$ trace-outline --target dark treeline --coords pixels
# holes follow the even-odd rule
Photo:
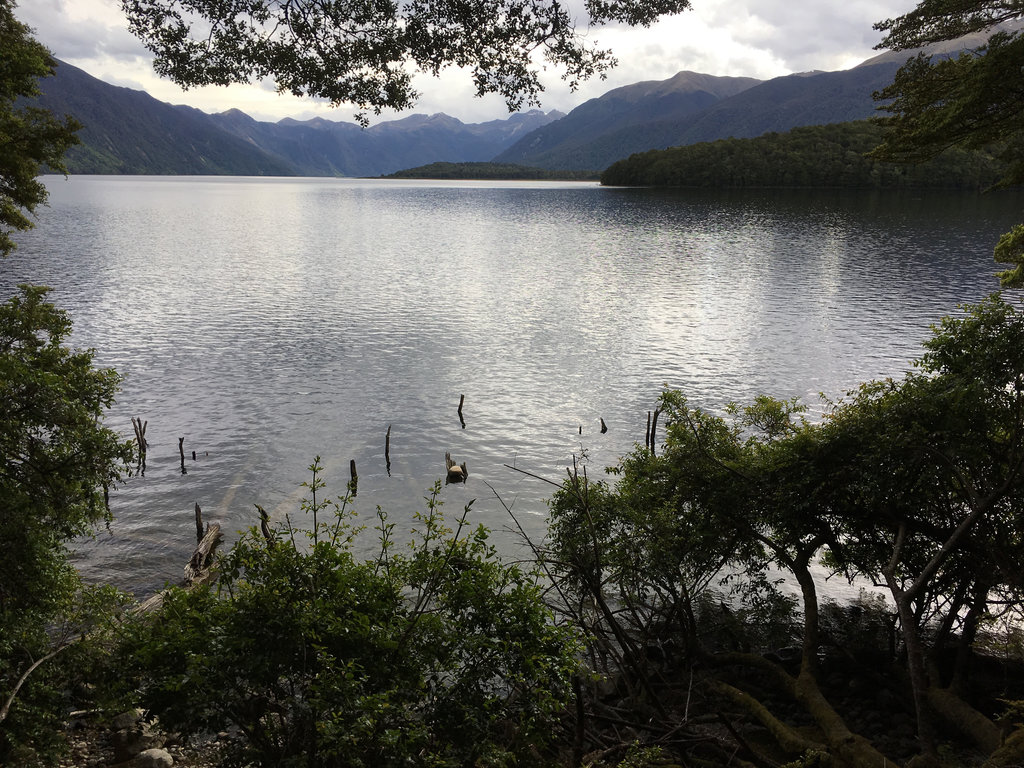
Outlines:
[[[552,170],[511,164],[500,164],[484,162],[436,162],[430,164],[400,171],[383,178],[477,180],[566,180],[575,181],[596,180],[600,177],[598,171]]]
[[[785,133],[769,133],[754,139],[728,139],[636,154],[615,163],[601,174],[601,184],[613,186],[736,187],[803,187],[984,189],[995,183],[1005,171],[1005,164],[988,152],[951,149],[931,161],[913,166],[880,161],[867,154],[882,142],[884,128],[868,120],[818,126],[799,127]]]

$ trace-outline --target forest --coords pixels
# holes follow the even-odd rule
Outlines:
[[[587,171],[552,170],[509,164],[502,164],[483,162],[465,162],[461,163],[438,162],[400,171],[383,178],[410,179],[414,178],[425,179],[502,180],[587,181],[598,179],[598,173]]]
[[[872,151],[882,142],[886,128],[870,120],[827,125],[799,127],[784,133],[771,133],[752,139],[727,139],[635,154],[608,167],[600,176],[602,185],[726,188],[777,187],[814,187],[896,189],[919,188],[983,190],[995,184],[1006,172],[1006,163],[993,151],[955,147],[928,161],[912,165],[886,161],[872,155]]]

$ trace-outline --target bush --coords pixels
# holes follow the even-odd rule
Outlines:
[[[138,622],[125,646],[129,666],[136,670],[143,703],[166,727],[190,734],[236,726],[245,738],[235,758],[273,766],[501,765],[524,761],[533,765],[550,739],[575,667],[576,648],[571,633],[555,625],[532,574],[499,561],[483,527],[470,531],[466,522],[469,506],[451,532],[440,515],[439,483],[432,489],[408,550],[394,546],[394,525],[379,511],[379,556],[360,563],[351,549],[359,530],[349,527],[347,505],[316,501],[322,487],[319,460],[312,465],[311,499],[302,505],[315,521],[311,531],[300,531],[288,521],[270,541],[250,529],[222,560],[219,584],[187,591],[171,589],[159,614]],[[319,521],[326,510],[334,516],[330,522]]]

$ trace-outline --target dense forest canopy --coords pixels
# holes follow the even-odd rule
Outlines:
[[[519,165],[482,162],[465,162],[459,163],[438,162],[397,172],[384,177],[390,178],[508,180],[595,180],[599,177],[596,171],[564,171],[543,169]]]
[[[884,139],[885,129],[868,120],[828,125],[800,127],[784,133],[771,133],[753,139],[729,139],[637,154],[613,164],[601,174],[601,182],[606,185],[739,188],[744,187],[826,187],[891,189],[908,188],[985,189],[995,184],[1006,170],[1006,164],[991,151],[953,148],[930,160],[914,165],[884,161],[869,154]]]

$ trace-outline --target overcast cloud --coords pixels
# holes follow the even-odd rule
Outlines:
[[[554,72],[545,80],[548,90],[542,97],[542,109],[566,111],[615,87],[646,80],[664,80],[683,70],[723,76],[745,76],[765,79],[801,71],[846,69],[876,54],[872,49],[881,37],[872,24],[907,12],[917,4],[912,0],[693,0],[694,10],[664,20],[647,30],[612,27],[591,31],[591,38],[614,52],[620,63],[605,81],[591,81],[572,94]],[[128,31],[118,0],[21,0],[15,14],[36,31],[37,37],[58,57],[111,84],[144,90],[163,102],[190,105],[211,113],[237,108],[258,119],[275,121],[285,117],[303,119],[317,115],[336,120],[350,120],[354,110],[276,94],[272,84],[184,90],[152,73],[151,57]],[[428,113],[443,112],[469,123],[506,117],[504,102],[495,96],[477,100],[468,74],[448,70],[440,79],[421,77],[415,82],[422,96],[414,112]],[[395,119],[404,115],[386,111],[376,121]]]

